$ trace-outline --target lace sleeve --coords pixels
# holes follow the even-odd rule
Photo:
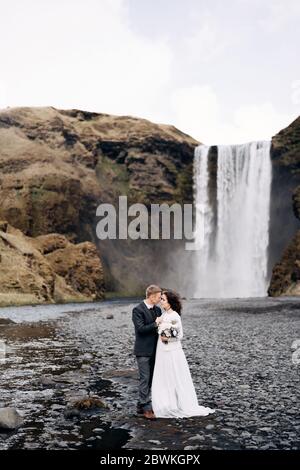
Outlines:
[[[177,322],[178,320],[179,333],[178,338],[180,341],[183,337],[183,330],[181,318],[179,314],[176,315],[178,315]]]

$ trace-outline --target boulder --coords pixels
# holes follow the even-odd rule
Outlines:
[[[2,429],[13,430],[18,428],[22,425],[24,421],[22,417],[15,408],[7,407],[3,408],[0,408],[0,429]]]

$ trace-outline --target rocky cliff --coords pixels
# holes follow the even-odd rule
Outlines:
[[[293,123],[273,137],[271,151],[273,175],[272,181],[271,204],[271,213],[270,252],[269,263],[272,270],[270,283],[268,294],[272,296],[285,295],[300,295],[300,179],[300,116]]]
[[[163,282],[163,267],[180,247],[180,242],[171,246],[168,240],[146,240],[131,242],[126,240],[98,241],[95,230],[97,222],[96,207],[103,202],[117,204],[119,195],[128,195],[129,203],[138,202],[146,204],[154,203],[192,202],[192,186],[193,159],[194,149],[198,142],[174,127],[128,116],[115,116],[76,110],[59,110],[52,107],[38,108],[7,108],[0,112],[0,217],[28,237],[35,238],[53,233],[62,235],[73,245],[62,253],[57,250],[46,255],[57,275],[62,277],[76,291],[80,284],[73,273],[67,276],[67,261],[68,249],[82,251],[79,245],[87,241],[95,245],[104,270],[106,290],[130,294],[140,293],[143,285],[154,280]],[[7,285],[4,290],[7,294]]]
[[[66,237],[60,234],[42,235],[34,238],[24,235],[20,230],[13,227],[5,221],[0,221],[0,306],[9,305],[46,303],[80,301],[90,301],[102,299],[104,292],[104,282],[101,262],[94,244],[90,242],[83,242],[76,245],[68,241]]]
[[[76,110],[59,110],[52,107],[36,108],[21,107],[0,111],[0,219],[6,230],[0,229],[0,304],[70,301],[70,299],[87,300],[103,298],[104,291],[119,295],[140,295],[144,285],[153,281],[178,287],[178,277],[182,288],[184,282],[190,283],[189,277],[184,275],[186,269],[190,268],[192,253],[183,250],[183,240],[98,240],[96,233],[97,218],[96,209],[100,203],[111,203],[118,209],[118,196],[127,195],[129,204],[137,202],[147,205],[151,203],[191,203],[193,196],[193,165],[194,149],[200,143],[174,127],[128,116],[115,116]],[[271,152],[273,177],[272,181],[269,261],[270,295],[299,294],[299,258],[300,154],[300,117],[272,138]],[[16,266],[20,267],[21,276],[17,277]],[[25,243],[27,248],[24,253],[20,247]]]

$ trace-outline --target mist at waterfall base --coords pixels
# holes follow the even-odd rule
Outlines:
[[[218,150],[214,155],[213,148],[201,144],[195,149],[194,172],[195,220],[195,241],[198,245],[198,250],[194,252],[193,261],[193,296],[197,298],[223,298],[266,297],[270,278],[268,270],[268,258],[270,215],[270,201],[272,170],[269,141],[259,141],[238,145],[221,145],[214,148]]]

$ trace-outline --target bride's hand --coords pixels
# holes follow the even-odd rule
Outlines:
[[[155,321],[156,321],[157,325],[159,325],[162,321],[163,320],[159,317],[157,317]]]

